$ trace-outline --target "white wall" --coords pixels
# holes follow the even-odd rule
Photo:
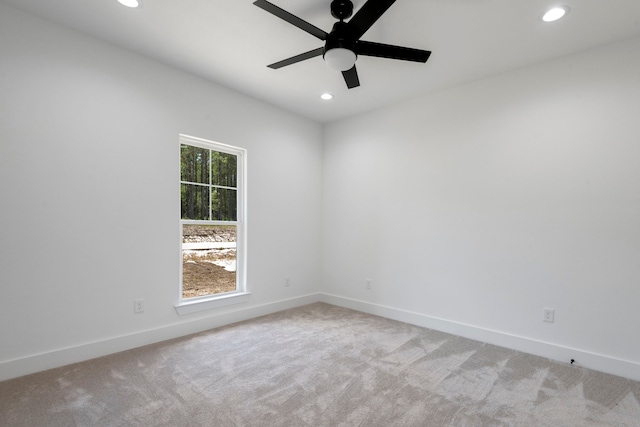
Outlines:
[[[407,102],[325,127],[323,281],[328,301],[408,320],[551,357],[630,377],[640,380],[640,308],[640,38],[521,70]],[[556,309],[556,321],[552,324],[542,322],[543,306]],[[373,289],[365,290],[365,279],[373,279]]]
[[[320,271],[320,235],[322,126],[168,67],[15,10],[0,3],[0,297],[0,380],[10,377],[183,334],[302,303],[318,291]],[[248,149],[248,259],[248,285],[252,294],[248,303],[201,314],[178,316],[173,306],[177,302],[179,275],[179,202],[178,137],[179,132]],[[133,299],[145,298],[145,314],[133,314]],[[284,288],[284,277],[291,277],[292,286]]]

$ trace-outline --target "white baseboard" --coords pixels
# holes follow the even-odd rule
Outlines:
[[[318,302],[322,302],[363,312],[484,342],[567,363],[572,359],[578,361],[575,365],[635,380],[640,382],[640,364],[634,362],[563,346],[451,321],[391,307],[324,293],[316,293],[299,297],[241,309],[219,315],[122,336],[29,356],[23,358],[0,362],[0,381],[83,361],[215,328],[284,310]]]
[[[320,293],[320,301],[326,303],[359,311],[427,328],[449,333],[471,339],[551,359],[559,362],[569,364],[572,358],[576,361],[574,365],[631,379],[640,382],[640,363],[629,361],[551,343],[539,341],[528,338],[466,324],[455,322],[418,313],[330,294]]]
[[[188,335],[269,314],[276,312],[309,304],[320,301],[320,295],[316,293],[308,295],[240,309],[215,316],[180,323],[108,339],[56,350],[12,360],[0,362],[0,381],[18,377],[91,359],[163,341]]]

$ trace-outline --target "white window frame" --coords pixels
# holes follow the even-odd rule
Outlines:
[[[236,221],[188,220],[183,220],[180,215],[179,225],[180,229],[179,260],[179,270],[178,302],[175,307],[177,312],[181,315],[193,313],[248,301],[250,293],[247,288],[246,277],[246,216],[246,174],[247,150],[242,148],[232,146],[191,136],[180,134],[179,138],[178,151],[183,144],[235,155],[237,160],[237,186],[236,190],[237,210]],[[226,225],[236,225],[236,291],[184,299],[182,295],[183,280],[182,243],[182,227],[187,224]],[[180,175],[180,162],[177,169]],[[179,181],[181,184],[181,178],[179,174]]]

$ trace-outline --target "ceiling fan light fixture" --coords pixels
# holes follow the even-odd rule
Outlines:
[[[141,0],[117,0],[119,3],[125,6],[132,8],[136,8],[141,6],[142,5]]]
[[[550,9],[541,17],[544,22],[553,22],[558,20],[567,15],[570,10],[568,6],[557,6]]]
[[[339,71],[346,71],[351,69],[355,64],[357,58],[356,54],[352,51],[348,49],[344,48],[333,48],[325,52],[324,59],[328,66],[333,69]]]

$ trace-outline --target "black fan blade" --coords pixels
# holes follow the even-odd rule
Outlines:
[[[355,64],[351,69],[342,72],[345,82],[347,85],[348,89],[351,89],[360,86],[360,84]]]
[[[372,56],[400,60],[419,62],[425,63],[428,59],[431,53],[430,51],[391,45],[377,43],[364,41],[357,41],[355,48],[356,55]]]
[[[308,59],[318,56],[323,55],[324,48],[320,47],[311,51],[303,53],[287,59],[278,62],[267,66],[273,69],[278,69],[283,67],[289,65]]]
[[[356,40],[360,39],[366,32],[388,9],[397,0],[368,0],[358,11],[347,24],[347,30],[352,38]]]
[[[297,27],[321,40],[326,40],[328,34],[324,31],[290,13],[265,0],[256,0],[253,4],[274,15]]]

